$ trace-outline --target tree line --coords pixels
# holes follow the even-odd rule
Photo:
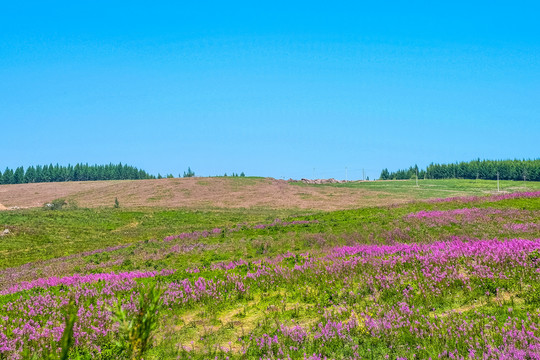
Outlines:
[[[482,160],[478,159],[473,161],[442,164],[432,163],[424,169],[419,169],[417,165],[412,166],[407,169],[403,169],[392,172],[385,168],[381,171],[380,180],[398,180],[415,178],[436,179],[461,178],[462,179],[481,179],[494,180],[498,179],[505,180],[540,181],[540,159],[516,160]]]
[[[0,184],[17,184],[28,183],[51,182],[80,181],[111,180],[155,179],[155,176],[149,174],[145,171],[129,165],[118,164],[98,165],[91,165],[79,163],[73,166],[71,165],[64,166],[51,164],[47,165],[30,166],[25,169],[21,166],[13,170],[7,167],[4,172],[0,171]]]

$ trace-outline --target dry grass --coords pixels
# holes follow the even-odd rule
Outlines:
[[[292,185],[285,181],[271,178],[218,178],[176,178],[172,179],[77,182],[0,185],[0,208],[18,207],[23,208],[38,207],[58,197],[76,201],[81,207],[91,207],[112,206],[116,197],[122,207],[155,207],[174,208],[178,207],[195,209],[212,208],[252,208],[333,210],[401,203],[413,198],[369,189]]]

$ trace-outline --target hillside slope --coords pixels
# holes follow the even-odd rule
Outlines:
[[[138,207],[142,206],[163,207],[179,207],[201,209],[217,207],[238,208],[247,208],[260,207],[280,209],[287,208],[331,210],[352,208],[403,202],[409,200],[410,196],[404,196],[366,189],[319,186],[296,186],[285,181],[268,178],[231,178],[216,177],[212,178],[178,178],[170,179],[78,182],[0,185],[0,203],[5,208],[19,207],[24,208],[41,206],[45,203],[60,197],[76,201],[80,207],[89,207],[112,206],[116,197],[122,207]]]
[[[352,182],[339,184],[313,185],[270,178],[240,177],[207,177],[203,178],[180,178],[145,180],[98,181],[51,183],[40,183],[9,185],[0,185],[0,209],[40,207],[45,203],[58,198],[64,198],[70,202],[75,202],[82,207],[112,207],[117,197],[122,208],[149,207],[199,209],[224,208],[247,208],[335,210],[402,203],[407,201],[433,198],[488,194],[497,192],[497,181],[448,179],[442,180],[421,180],[417,187],[414,180]],[[500,181],[500,190],[505,192],[540,190],[540,182],[530,182]]]

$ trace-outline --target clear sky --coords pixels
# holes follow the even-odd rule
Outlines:
[[[131,1],[3,1],[0,12],[0,168],[53,163],[129,163],[153,173],[182,173],[189,166],[200,176],[244,171],[248,175],[272,176],[277,178],[326,177],[344,178],[347,166],[349,179],[361,178],[363,168],[372,179],[385,167],[393,170],[415,164],[423,167],[432,162],[451,162],[481,158],[540,158],[540,4],[536,1],[425,1],[350,1],[286,1],[250,2],[173,1],[169,2]]]

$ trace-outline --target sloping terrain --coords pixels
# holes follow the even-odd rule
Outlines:
[[[198,209],[218,207],[235,208],[251,208],[260,207],[280,209],[288,208],[329,210],[346,209],[403,202],[413,199],[411,195],[392,194],[385,192],[369,189],[321,186],[299,186],[271,178],[233,178],[216,177],[212,178],[177,178],[171,179],[77,182],[0,185],[0,203],[6,208],[18,207],[23,208],[38,207],[57,198],[62,198],[76,202],[81,207],[112,207],[117,197],[122,207],[139,207],[143,206],[162,207],[178,207]]]
[[[401,205],[287,216],[285,210],[253,209],[221,209],[204,211],[146,208],[133,209],[113,208],[45,210],[35,209],[0,212],[0,224],[8,224],[9,234],[0,241],[0,255],[6,259],[0,269],[0,358],[12,360],[28,358],[58,359],[62,353],[73,359],[131,359],[132,349],[148,337],[131,329],[146,327],[154,340],[142,352],[145,359],[360,359],[540,359],[540,280],[539,263],[540,241],[540,195],[539,191],[426,202],[413,202]],[[61,339],[73,337],[72,345]]]
[[[408,201],[471,195],[484,195],[497,193],[497,182],[489,180],[467,180],[455,179],[433,180],[421,180],[418,187],[414,180],[378,181],[361,181],[333,184],[307,184],[300,182],[291,182],[270,178],[248,177],[206,177],[204,178],[180,178],[144,180],[99,181],[0,185],[0,210],[38,207],[57,198],[64,198],[71,203],[76,203],[81,207],[112,207],[117,197],[122,208],[148,207],[199,209],[225,208],[240,209],[266,208],[271,209],[336,210],[404,203]],[[533,191],[540,190],[540,182],[500,181],[500,192]]]

